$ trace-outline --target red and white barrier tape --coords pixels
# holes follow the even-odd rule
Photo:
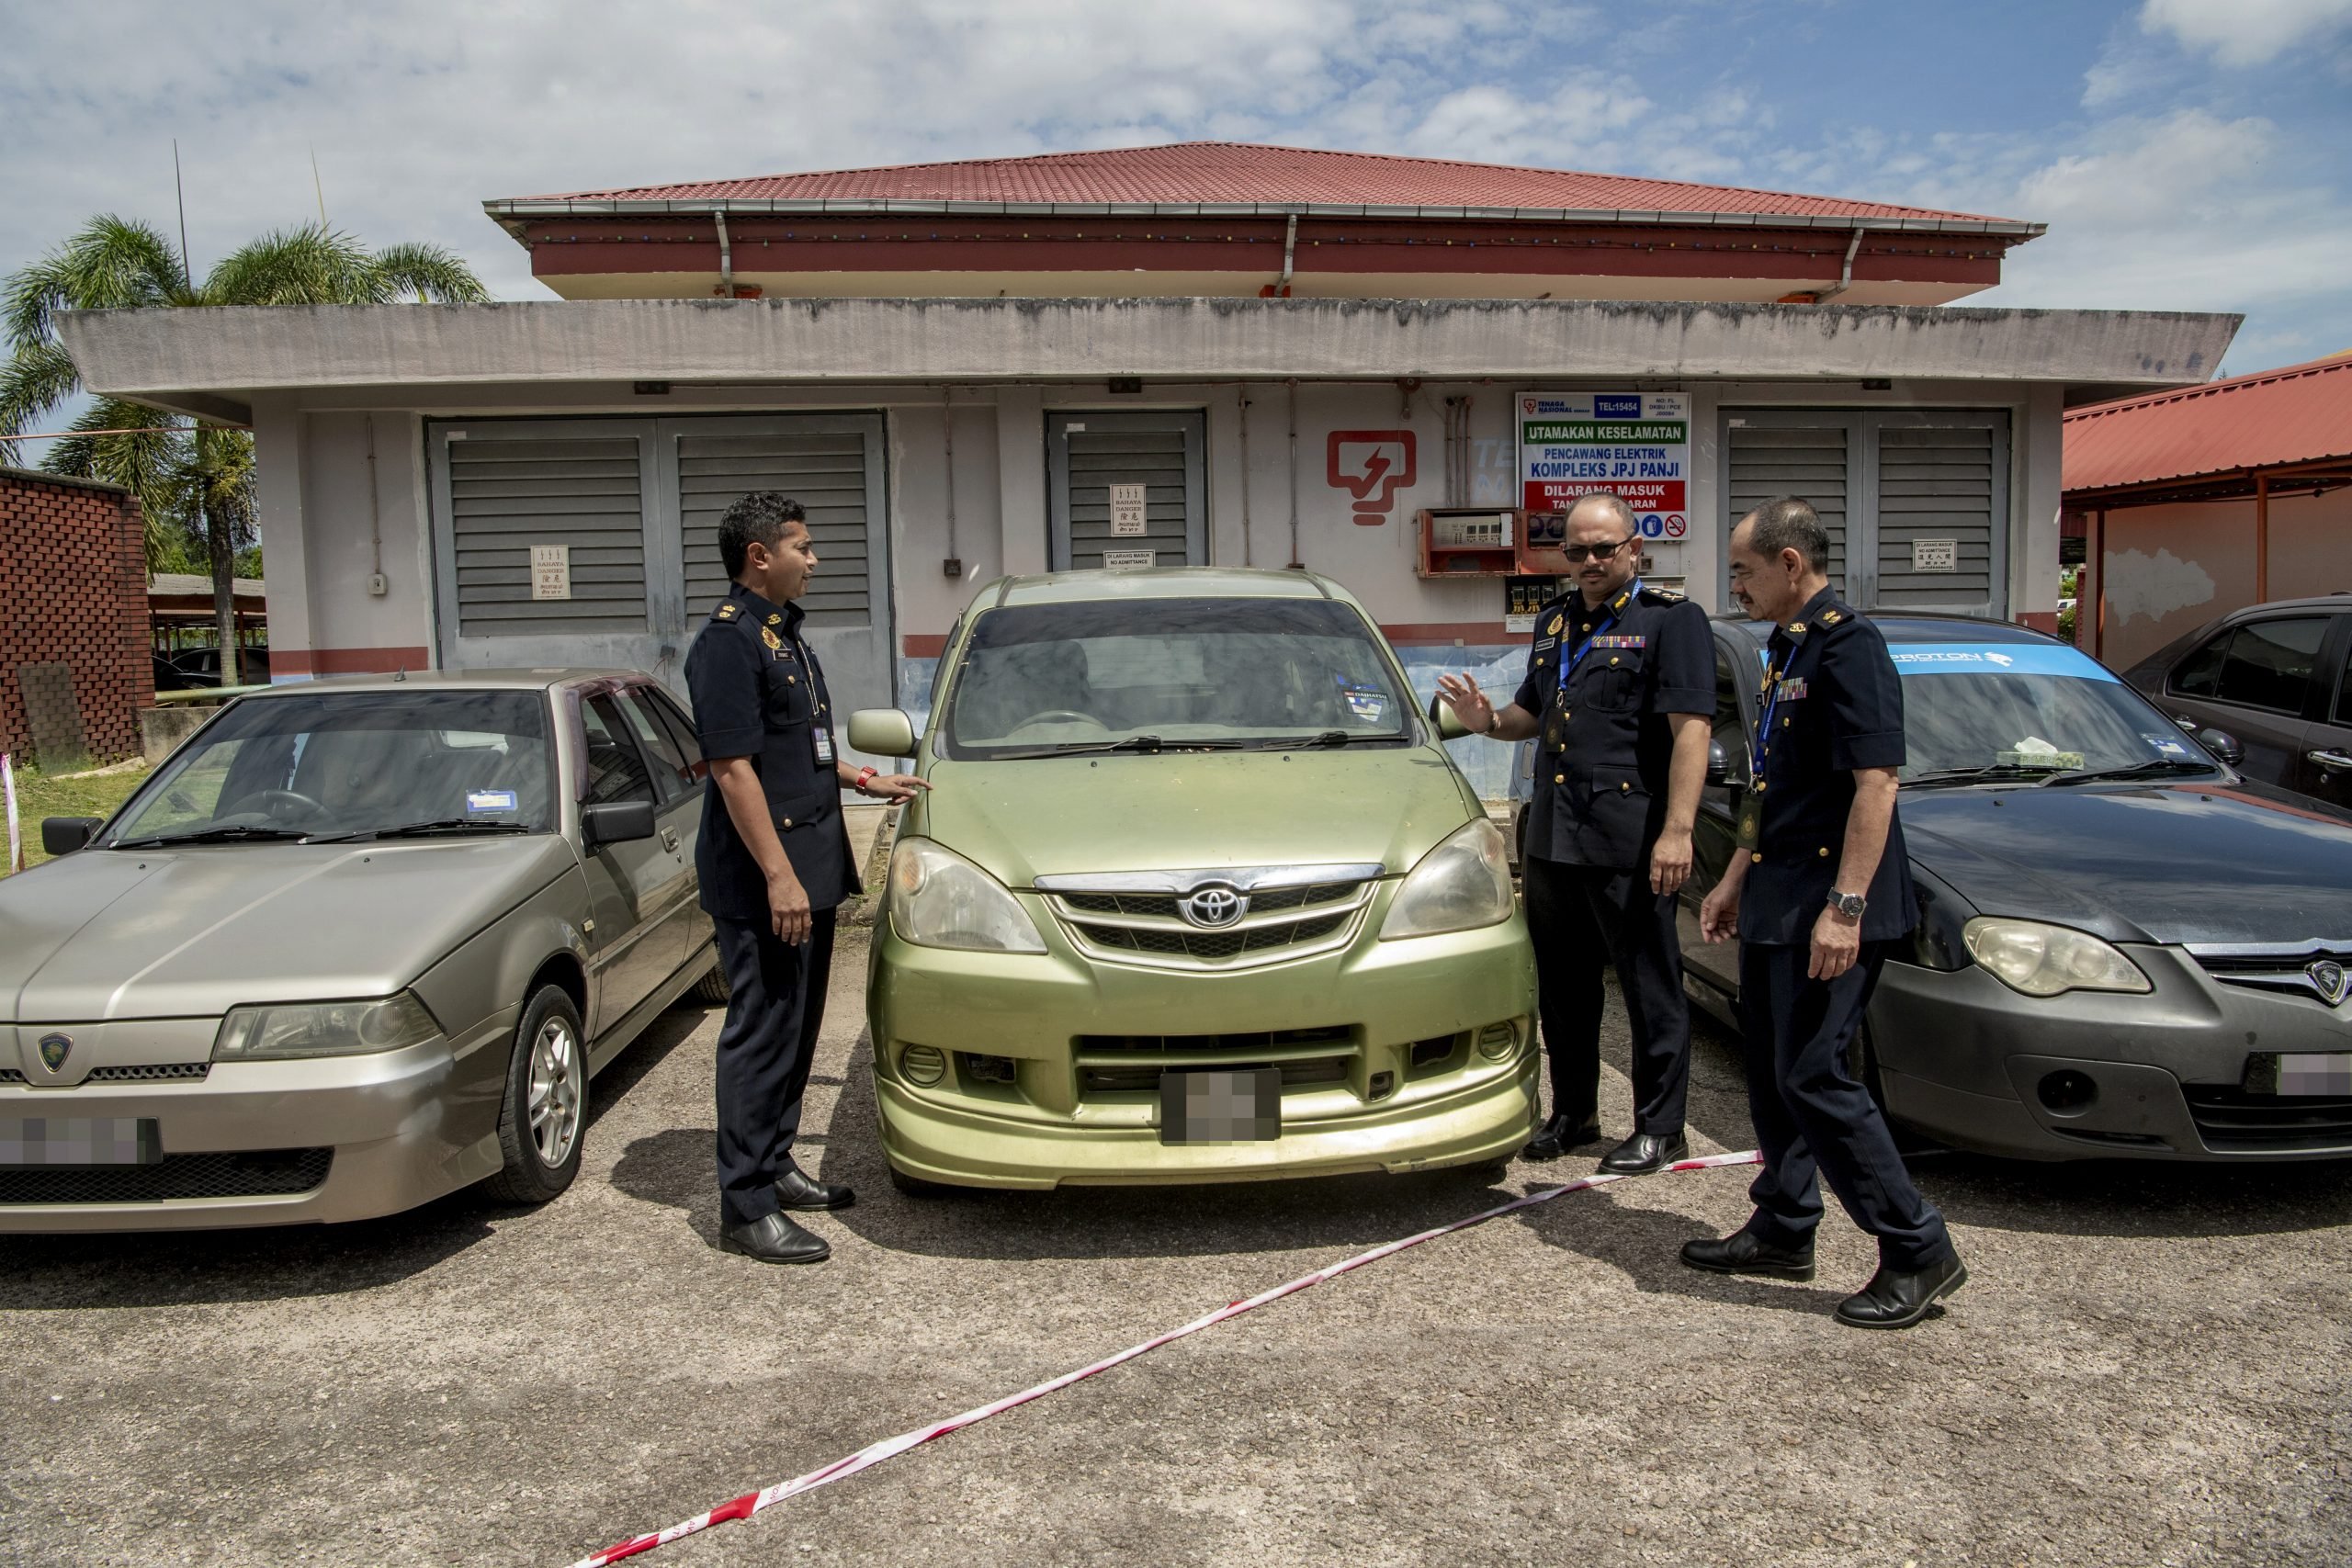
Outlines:
[[[748,1518],[778,1502],[848,1477],[914,1448],[1057,1391],[1243,1314],[1424,1243],[1568,1193],[1635,1178],[1598,1172],[1591,1176],[1527,1195],[1474,1215],[1372,1249],[1208,1314],[1186,1325],[1049,1381],[955,1416],[887,1438],[801,1476],[734,1499],[656,1533],[634,1537],[578,1562],[571,1568],[602,1568],[726,1522]],[[1761,1163],[1754,1150],[1702,1156],[1675,1163],[1666,1169],[1678,1172]]]

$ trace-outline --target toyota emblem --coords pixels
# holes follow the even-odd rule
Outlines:
[[[1179,899],[1178,908],[1186,919],[1196,927],[1213,929],[1229,926],[1240,919],[1247,907],[1247,900],[1230,886],[1210,885]]]
[[[2315,989],[2330,1006],[2340,1005],[2352,990],[2352,976],[2342,964],[2333,960],[2323,959],[2311,964],[2305,971],[2306,976]]]

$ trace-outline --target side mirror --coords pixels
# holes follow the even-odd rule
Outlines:
[[[1750,783],[1741,760],[1733,758],[1719,739],[1711,739],[1708,747],[1705,784],[1712,787],[1744,788]]]
[[[582,807],[582,840],[585,849],[593,850],[609,844],[652,839],[656,830],[654,806],[649,801],[624,801],[587,805]]]
[[[44,852],[51,857],[62,856],[84,847],[105,823],[102,818],[52,817],[42,821],[42,841]]]
[[[910,759],[918,754],[919,743],[910,716],[897,709],[868,709],[853,712],[848,722],[848,743],[851,750],[872,756]]]
[[[1436,729],[1442,740],[1451,740],[1465,737],[1471,733],[1462,722],[1452,707],[1438,697],[1432,696],[1429,702],[1427,716]]]
[[[2242,766],[2245,755],[2244,746],[2235,737],[2215,728],[2207,728],[2198,732],[2197,739],[2203,747],[2225,763],[2233,767]]]

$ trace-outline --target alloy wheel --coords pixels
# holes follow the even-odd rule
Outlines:
[[[541,1161],[549,1168],[560,1168],[568,1160],[580,1134],[584,1108],[584,1071],[577,1036],[565,1020],[548,1018],[533,1043],[530,1060],[527,1103],[531,1134]]]

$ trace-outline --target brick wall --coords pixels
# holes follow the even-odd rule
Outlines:
[[[28,665],[67,665],[89,755],[101,760],[137,754],[141,749],[136,714],[154,702],[141,513],[138,501],[116,487],[0,468],[0,750],[24,754],[33,745],[21,669]]]

